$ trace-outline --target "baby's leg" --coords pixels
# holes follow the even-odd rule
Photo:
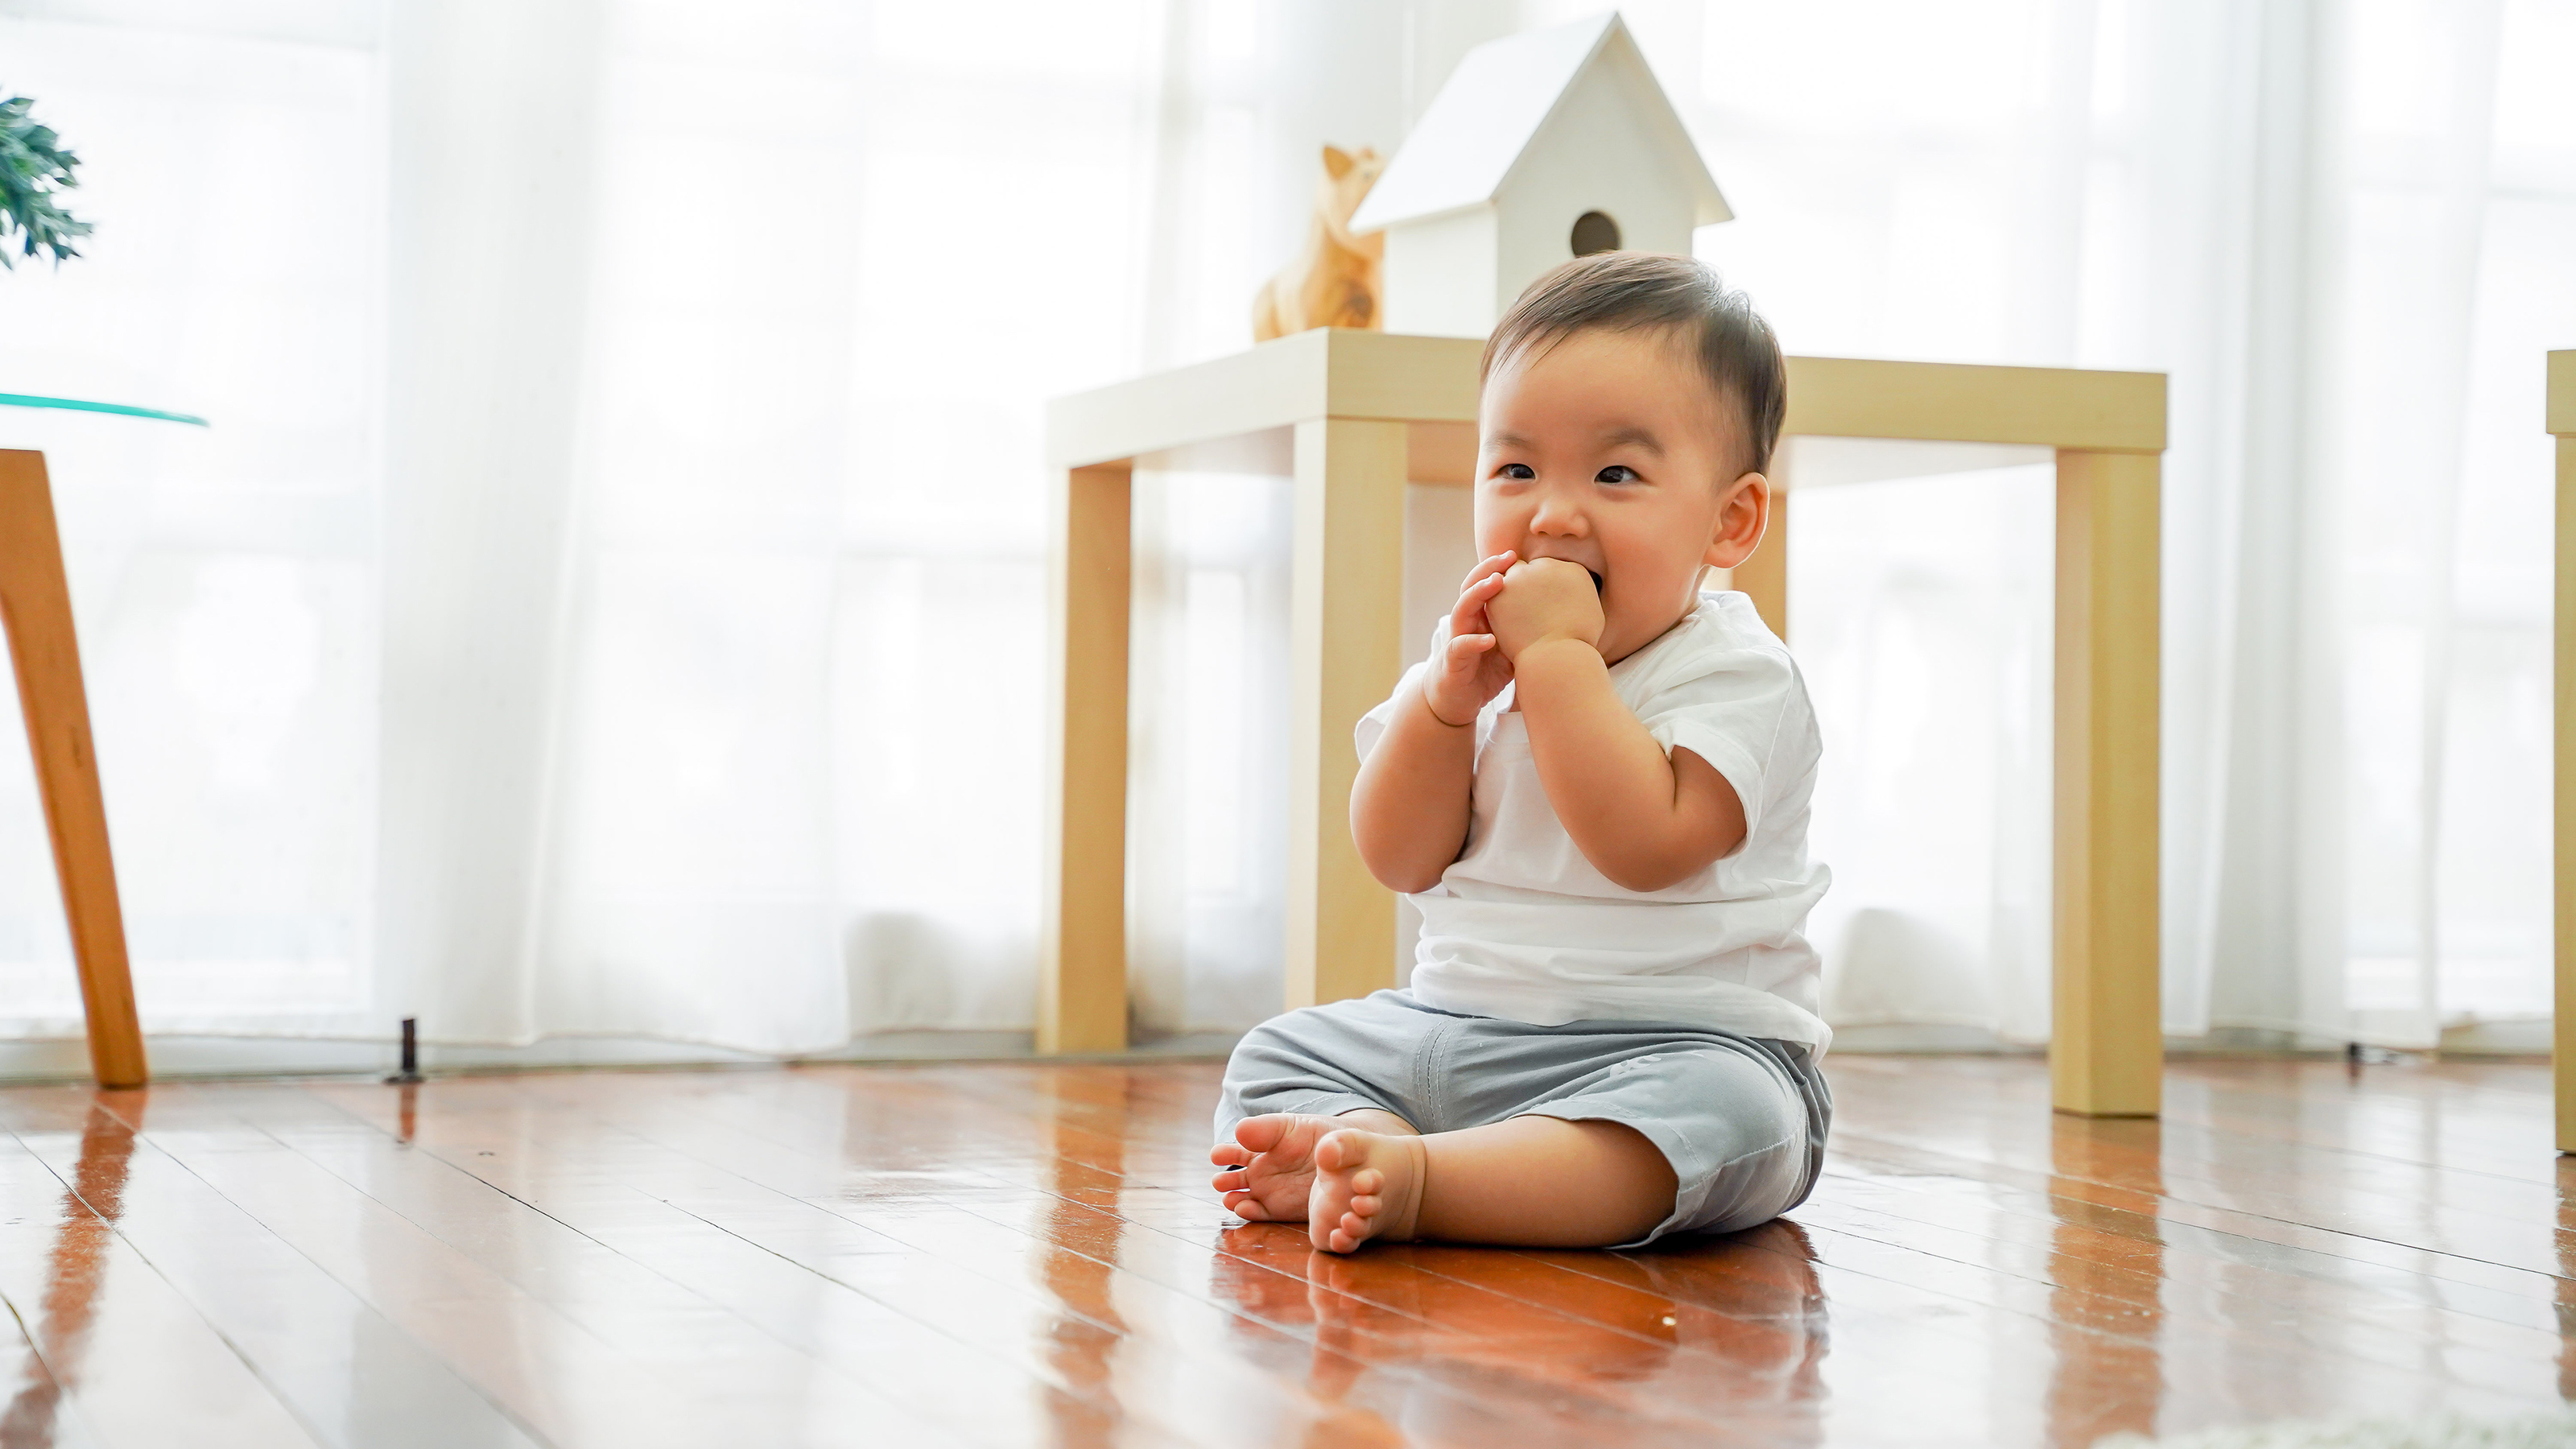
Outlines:
[[[1346,1253],[1370,1237],[1424,1238],[1515,1246],[1613,1246],[1672,1231],[1736,1231],[1768,1220],[1802,1201],[1816,1177],[1830,1120],[1830,1094],[1805,1050],[1722,1032],[1621,1023],[1544,1028],[1474,1017],[1442,1052],[1447,1118],[1486,1124],[1422,1136],[1373,1130],[1354,1114],[1333,1120],[1312,1137],[1308,1222],[1316,1247]]]
[[[1264,1023],[1242,1038],[1229,1060],[1219,1094],[1210,1160],[1219,1170],[1212,1181],[1228,1209],[1250,1220],[1308,1223],[1316,1143],[1335,1129],[1356,1126],[1375,1133],[1410,1134],[1415,1130],[1401,1113],[1411,1111],[1408,1064],[1420,1056],[1424,1034],[1454,1026],[1462,1019],[1421,1008],[1397,992],[1300,1009]]]
[[[1641,1239],[1673,1211],[1678,1178],[1663,1152],[1634,1129],[1607,1120],[1572,1121],[1532,1115],[1474,1128],[1419,1137],[1338,1125],[1315,1142],[1309,1227],[1316,1248],[1349,1253],[1370,1237],[1427,1238],[1510,1246],[1599,1247]]]

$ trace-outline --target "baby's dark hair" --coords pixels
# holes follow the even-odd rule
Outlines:
[[[1749,458],[1744,471],[1768,472],[1785,416],[1787,385],[1785,362],[1775,335],[1742,292],[1727,289],[1714,269],[1692,258],[1625,251],[1594,254],[1556,266],[1527,287],[1491,333],[1480,367],[1480,386],[1493,369],[1531,351],[1543,352],[1575,334],[1593,330],[1634,331],[1670,330],[1694,342],[1698,362],[1719,396],[1739,406]]]

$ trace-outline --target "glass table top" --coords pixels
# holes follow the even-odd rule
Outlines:
[[[203,427],[210,427],[208,420],[193,415],[127,404],[7,393],[0,393],[0,406],[81,411],[146,418]]]

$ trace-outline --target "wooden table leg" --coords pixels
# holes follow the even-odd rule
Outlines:
[[[148,1066],[137,1014],[62,553],[41,452],[0,450],[0,603],[83,996],[94,1075],[102,1087],[135,1087],[148,1082]]]
[[[1125,901],[1131,468],[1123,463],[1073,469],[1056,480],[1052,497],[1051,621],[1048,718],[1050,722],[1037,1048],[1042,1054],[1120,1052],[1127,1044]]]
[[[2057,1110],[2091,1116],[2155,1116],[2160,1107],[2162,1061],[2159,924],[2160,460],[2155,454],[2058,452],[2056,593],[2053,1099]]]
[[[2556,563],[2554,651],[2554,967],[2553,1068],[2557,1148],[2562,1152],[2576,1152],[2576,884],[2570,880],[2576,873],[2576,435],[2556,438]],[[2553,354],[2553,363],[2564,357],[2566,371],[2576,375],[2576,353]]]
[[[2554,819],[2553,824],[2554,970],[2553,1068],[2557,1149],[2576,1154],[2576,878],[2576,801],[2576,351],[2559,351],[2548,356],[2547,427],[2556,437],[2556,501],[2554,638]]]
[[[1760,617],[1782,641],[1788,640],[1788,566],[1790,495],[1775,476],[1766,534],[1755,552],[1732,570],[1732,588],[1749,596]]]
[[[1400,422],[1327,418],[1298,423],[1294,436],[1295,516],[1292,570],[1290,798],[1285,943],[1286,1005],[1296,1007],[1358,996],[1392,985],[1395,896],[1375,881],[1359,858],[1348,824],[1349,794],[1358,768],[1351,733],[1359,717],[1383,699],[1403,670],[1402,592],[1407,426]]]

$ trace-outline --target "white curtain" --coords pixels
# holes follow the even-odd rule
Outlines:
[[[379,873],[374,856],[384,601],[380,577],[388,260],[384,88],[368,15],[244,13],[211,25],[174,10],[156,24],[95,23],[62,6],[0,7],[0,88],[36,97],[35,113],[87,162],[70,206],[98,226],[80,261],[0,273],[0,391],[157,405],[215,417],[212,433],[119,418],[0,409],[0,446],[44,448],[55,488],[140,997],[151,1025],[240,1032],[354,1030],[368,1017]],[[34,1038],[77,1034],[81,1011],[18,714],[10,703],[0,725],[0,1032]]]
[[[0,444],[46,448],[61,492],[145,1018],[156,1033],[380,1037],[411,1013],[434,1041],[508,1043],[585,1034],[792,1054],[902,1028],[1026,1030],[1032,1007],[1042,686],[1040,408],[1047,397],[1246,344],[1251,293],[1299,240],[1324,140],[1392,149],[1413,98],[1407,17],[1374,4],[827,5],[231,3],[180,7],[0,3],[0,85],[30,94],[87,161],[76,207],[99,228],[84,260],[0,279],[0,390],[140,401],[208,413],[207,435],[94,418],[0,412]],[[1140,693],[1139,761],[1138,1020],[1147,1034],[1240,1029],[1277,998],[1284,484],[1255,477],[1146,478],[1140,486]],[[23,752],[0,760],[0,1033],[54,1039],[77,1032],[77,1002]],[[1510,27],[1507,14],[1471,25],[1448,53]]]
[[[1755,291],[1795,351],[2147,369],[2170,374],[2172,442],[2165,469],[2164,941],[2167,1030],[2191,1036],[2223,1028],[2429,1047],[2444,1031],[2547,1017],[2550,455],[2539,425],[2542,353],[2576,332],[2576,95],[2553,66],[2576,36],[2576,6],[2529,0],[2141,4],[2134,0],[1991,0],[1980,5],[1630,6],[1666,76],[1691,76],[1695,124],[1744,221],[1701,233],[1701,252]],[[1856,1022],[1968,1023],[2020,1041],[2045,1038],[2046,734],[2031,689],[2046,679],[2046,481],[1970,474],[1801,495],[1791,627],[1834,732],[1817,833],[1820,852],[1861,866],[1819,918],[1834,959],[1836,1003]]]
[[[1391,148],[1468,45],[1596,4],[1251,0],[812,4],[0,0],[0,76],[83,154],[89,257],[0,276],[0,387],[201,411],[214,430],[0,410],[0,446],[44,446],[56,476],[146,1023],[159,1033],[378,1038],[405,1013],[443,1042],[591,1036],[794,1054],[906,1029],[1024,1031],[1030,1017],[1038,827],[1043,398],[1244,345],[1252,290],[1298,243],[1321,142]],[[2166,719],[2168,1022],[2424,1044],[2445,1027],[2546,1012],[2547,490],[2539,353],[2576,343],[2576,111],[2549,66],[2576,38],[2565,0],[2358,4],[2004,0],[1947,6],[1656,2],[1625,9],[1743,219],[1700,236],[1800,352],[2152,368],[2172,374]],[[2007,458],[1908,482],[1865,460],[1799,499],[1797,643],[1834,732],[1817,844],[1844,874],[1823,928],[1845,1018],[2045,1034],[2045,472]],[[1240,1029],[1277,1000],[1286,484],[1229,473],[1140,479],[1135,790],[1135,1016],[1146,1036]],[[0,1034],[66,1037],[78,1009],[24,754],[0,738]],[[1417,497],[1420,557],[1455,547],[1455,497]]]

